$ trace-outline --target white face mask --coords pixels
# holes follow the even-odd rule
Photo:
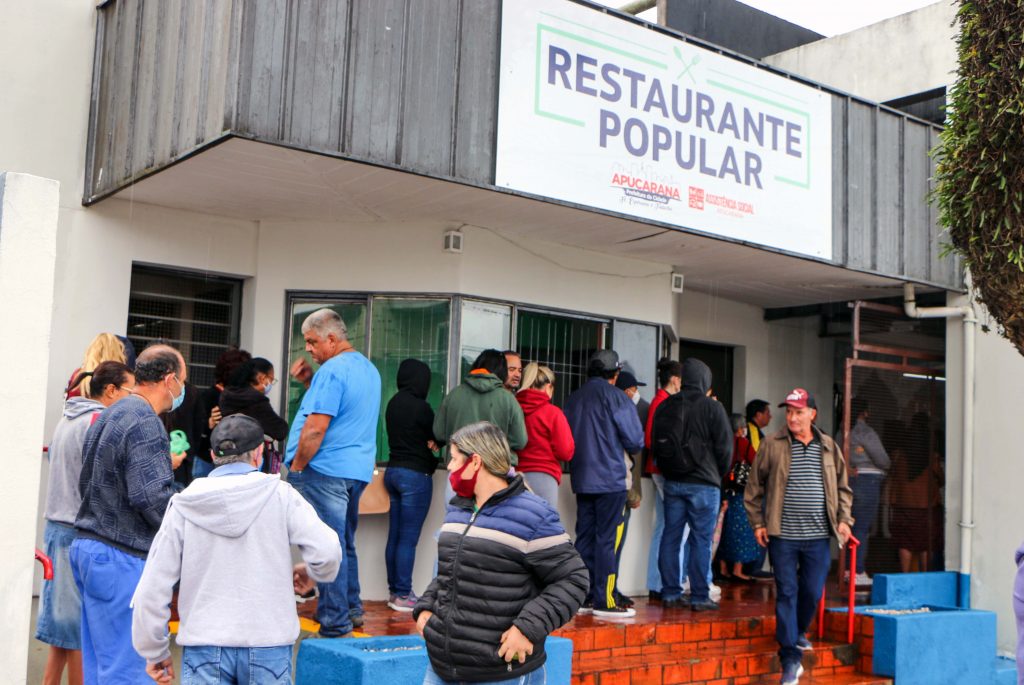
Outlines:
[[[638,391],[633,394],[633,395],[631,399],[634,405],[638,405],[640,401],[641,397],[639,393],[639,391]]]

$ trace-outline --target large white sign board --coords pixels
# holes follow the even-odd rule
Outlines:
[[[499,186],[830,260],[832,251],[831,164],[831,100],[826,93],[579,4],[546,0],[506,0],[503,4],[496,181]]]

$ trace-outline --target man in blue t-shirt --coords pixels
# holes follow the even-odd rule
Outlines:
[[[307,317],[302,326],[307,351],[320,366],[303,398],[289,435],[285,463],[289,470],[288,481],[314,508],[321,519],[337,532],[345,548],[341,568],[334,582],[318,584],[319,594],[317,613],[321,636],[340,637],[361,626],[363,617],[355,545],[359,498],[372,476],[376,455],[376,438],[381,396],[380,374],[369,360],[354,349],[348,339],[345,323],[337,313],[329,309],[320,309]]]

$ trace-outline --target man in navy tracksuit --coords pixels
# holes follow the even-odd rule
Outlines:
[[[618,355],[612,350],[600,350],[591,357],[588,366],[588,381],[568,398],[565,410],[576,445],[576,452],[570,464],[571,484],[577,500],[576,546],[588,569],[590,577],[590,599],[581,612],[592,606],[595,617],[624,618],[635,615],[634,609],[616,606],[614,594],[616,577],[615,564],[616,545],[620,538],[623,511],[630,483],[629,454],[639,452],[644,447],[644,433],[635,408],[627,396],[615,387],[620,368]]]

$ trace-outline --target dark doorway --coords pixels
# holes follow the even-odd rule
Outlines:
[[[693,357],[702,361],[709,366],[712,372],[712,385],[714,394],[730,414],[733,410],[733,376],[734,348],[730,346],[717,345],[693,341],[679,340],[679,357],[680,361]]]

